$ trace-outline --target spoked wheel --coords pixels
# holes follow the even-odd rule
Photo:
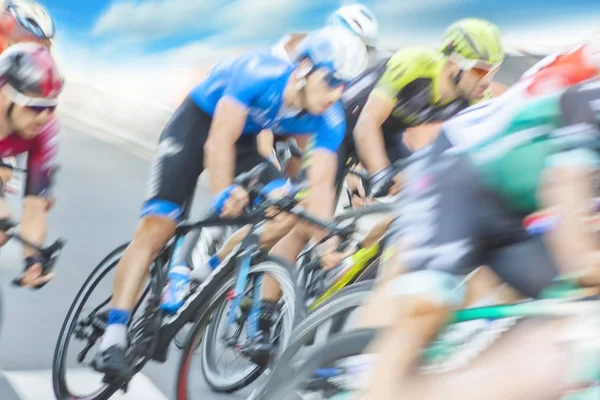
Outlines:
[[[253,287],[247,287],[245,292],[247,301],[243,301],[239,310],[235,310],[236,323],[225,333],[221,327],[225,327],[228,313],[231,309],[229,303],[231,290],[235,287],[236,276],[232,276],[230,280],[226,281],[212,299],[205,309],[200,312],[192,329],[183,352],[178,376],[177,395],[178,400],[202,399],[197,377],[200,369],[212,391],[231,393],[248,386],[264,372],[267,366],[256,364],[242,351],[242,344],[247,337],[245,333],[248,313],[251,308]],[[301,316],[301,306],[294,281],[285,262],[277,258],[269,257],[267,261],[258,264],[252,267],[249,273],[248,284],[257,276],[268,273],[278,281],[283,293],[280,303],[280,317],[274,328],[274,336],[278,350],[275,357],[284,349],[291,335],[293,327]],[[242,361],[244,367],[237,369],[226,368],[227,361]],[[200,358],[200,364],[197,368],[190,364],[193,358]],[[223,356],[226,351],[234,353],[228,357]]]
[[[53,387],[55,395],[58,400],[74,400],[78,399],[97,400],[107,399],[120,389],[119,385],[103,383],[103,374],[95,372],[90,365],[92,358],[96,354],[100,340],[106,328],[108,313],[110,306],[113,279],[106,279],[108,275],[114,278],[111,273],[115,268],[128,244],[124,244],[113,251],[96,267],[82,286],[70,308],[64,321],[57,343],[54,354],[52,375]],[[133,312],[129,329],[135,331],[134,326],[140,324],[138,317],[140,305],[149,292],[148,284]],[[68,379],[67,374],[67,368],[73,368],[69,374],[73,373],[72,377]],[[78,348],[69,349],[70,344],[79,344]],[[136,372],[140,369],[141,365],[136,365]]]
[[[281,382],[290,379],[295,373],[296,368],[306,360],[307,355],[311,354],[315,348],[320,348],[320,344],[314,345],[314,337],[319,329],[341,313],[345,314],[360,307],[367,298],[373,285],[373,281],[365,281],[345,287],[313,312],[295,327],[291,338],[286,347],[273,366],[266,382],[260,388],[256,390],[251,398],[253,400],[263,400],[274,390],[280,386]],[[328,337],[326,341],[332,340]]]
[[[375,336],[377,331],[366,329],[354,331],[337,336],[313,351],[305,362],[300,366],[285,380],[281,380],[266,391],[251,398],[255,400],[300,400],[305,399],[326,400],[359,400],[356,390],[361,389],[365,382],[366,375],[362,374],[368,368],[369,356],[360,356]]]

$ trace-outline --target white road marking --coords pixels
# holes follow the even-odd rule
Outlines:
[[[52,370],[42,370],[40,371],[4,371],[4,376],[19,396],[21,400],[55,400],[54,393],[52,387]],[[123,399],[132,400],[169,400],[152,382],[149,378],[142,374],[137,374],[130,383],[127,394],[120,391],[112,396],[111,400]],[[81,390],[79,394],[83,395],[91,392],[100,386],[100,375],[90,370],[82,369],[67,370],[67,379],[73,390],[77,393],[77,389]]]

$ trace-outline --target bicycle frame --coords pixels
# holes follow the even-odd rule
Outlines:
[[[600,297],[596,296],[582,297],[586,290],[579,288],[573,288],[565,289],[559,288],[557,293],[550,298],[542,296],[540,300],[528,300],[522,302],[456,310],[452,314],[445,328],[440,331],[437,337],[424,352],[424,360],[430,360],[435,359],[447,350],[443,347],[435,344],[444,343],[443,333],[446,328],[458,323],[484,319],[491,320],[510,318],[553,317],[566,317],[573,316],[589,318],[590,321],[600,322]],[[600,338],[600,325],[595,326],[593,322],[589,326],[594,326],[595,332],[595,337]],[[572,294],[578,295],[578,291],[582,293],[577,297],[568,297]]]
[[[308,311],[311,312],[323,304],[334,295],[343,288],[368,266],[371,261],[380,254],[380,241],[367,248],[362,249],[353,255],[352,258],[353,263],[332,286],[308,307]]]
[[[209,290],[203,290],[209,285],[224,281],[230,274],[231,264],[238,255],[237,251],[231,253],[196,290],[186,301],[182,307],[175,314],[162,316],[161,321],[161,326],[157,334],[156,345],[152,352],[152,359],[158,362],[166,362],[169,345],[177,333],[189,322],[193,320],[196,312],[200,309],[202,305],[211,299],[213,292]],[[261,218],[257,215],[239,217],[234,219],[224,220],[216,218],[204,220],[190,225],[186,224],[180,225],[175,236],[171,241],[171,249],[165,249],[165,252],[170,252],[169,263],[173,252],[172,249],[173,245],[180,237],[185,235],[192,230],[201,229],[206,227],[217,226],[254,224],[261,221]],[[157,288],[162,288],[166,281],[166,274],[159,272],[155,277]]]

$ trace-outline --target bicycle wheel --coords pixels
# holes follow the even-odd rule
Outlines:
[[[301,349],[312,341],[318,328],[338,314],[347,312],[349,310],[355,309],[363,303],[369,294],[373,285],[374,281],[366,281],[347,286],[322,305],[296,326],[285,351],[280,355],[272,369],[268,379],[262,387],[255,392],[253,399],[263,399],[263,395],[268,393],[279,385],[282,380],[287,380],[294,372],[293,361],[297,356]]]
[[[231,393],[241,389],[252,383],[265,371],[266,367],[251,363],[239,373],[225,374],[220,370],[219,361],[216,357],[220,336],[218,332],[218,328],[226,315],[223,311],[227,308],[228,295],[236,282],[236,275],[232,275],[228,281],[220,287],[204,310],[199,311],[196,321],[191,331],[182,355],[178,374],[177,387],[177,400],[191,400],[190,394],[200,390],[188,387],[198,379],[187,379],[192,372],[190,366],[193,354],[201,345],[201,369],[205,379],[213,391]],[[255,265],[250,269],[248,282],[252,281],[251,277],[267,273],[271,275],[278,281],[283,293],[280,303],[281,307],[280,319],[276,325],[278,348],[276,356],[285,348],[290,337],[294,326],[301,317],[301,304],[298,289],[295,285],[289,264],[280,258],[269,256],[265,261]],[[238,343],[230,343],[226,346],[238,349]],[[242,317],[239,330],[245,322]]]
[[[81,287],[70,308],[63,323],[58,339],[53,358],[52,375],[53,389],[57,400],[74,400],[78,399],[97,400],[104,400],[109,398],[121,388],[112,384],[104,384],[99,388],[85,395],[77,394],[84,389],[70,387],[67,381],[66,373],[68,364],[82,364],[88,353],[102,336],[106,327],[107,317],[106,308],[103,313],[101,309],[109,304],[112,296],[108,295],[104,296],[105,300],[95,307],[86,316],[82,315],[86,304],[94,291],[108,274],[114,269],[128,245],[128,243],[117,248],[106,257],[97,265]],[[68,357],[68,350],[73,333],[75,338],[86,343],[83,350],[77,354],[75,359]],[[131,321],[136,321],[133,317],[148,292],[147,287],[133,311]],[[108,282],[104,281],[106,286],[101,288],[111,290],[112,280]],[[101,374],[99,374],[98,382],[102,382]]]
[[[225,226],[220,236],[213,236],[210,230],[206,229],[196,230],[190,233],[190,241],[195,244],[190,247],[185,257],[189,265],[193,268],[202,267],[221,247],[225,242],[239,227],[234,226]],[[179,331],[173,340],[174,344],[181,350],[185,347],[187,336],[188,338],[191,324],[187,324],[184,328]]]
[[[377,331],[373,329],[362,329],[338,335],[323,345],[315,349],[301,366],[295,369],[285,380],[281,380],[275,385],[265,391],[258,398],[255,394],[251,400],[299,400],[308,398],[329,399],[340,398],[352,395],[344,387],[347,381],[354,382],[356,377],[343,375],[344,367],[340,361],[349,357],[360,355],[375,336]],[[326,377],[314,372],[320,369],[329,371],[336,370],[334,378],[329,373]]]

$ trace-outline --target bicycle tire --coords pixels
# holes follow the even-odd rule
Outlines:
[[[114,269],[122,256],[129,243],[126,243],[116,248],[103,259],[92,271],[86,279],[74,299],[62,325],[54,352],[52,367],[52,383],[55,396],[59,400],[75,400],[79,399],[94,400],[104,400],[108,399],[121,388],[115,385],[107,384],[91,396],[87,395],[82,397],[72,394],[69,389],[65,378],[67,357],[67,350],[80,313],[93,292],[100,282],[108,273]],[[133,310],[137,310],[139,304],[144,300],[143,296]]]
[[[341,334],[340,334],[321,346],[313,350],[308,359],[299,367],[285,380],[280,380],[278,385],[274,386],[260,397],[253,397],[252,400],[285,400],[291,398],[286,396],[295,391],[298,386],[308,379],[315,370],[340,359],[362,354],[365,349],[374,338],[377,332],[375,329],[363,329]]]
[[[374,283],[373,281],[365,281],[348,286],[344,288],[330,299],[320,306],[296,326],[285,350],[277,359],[265,384],[255,392],[256,399],[262,399],[262,393],[268,393],[279,384],[279,381],[288,379],[294,372],[291,362],[300,349],[310,342],[319,326],[339,313],[344,312],[349,309],[356,308],[363,304],[370,292]]]
[[[215,382],[212,376],[206,374],[207,361],[205,357],[208,344],[215,342],[211,338],[205,337],[212,322],[210,320],[214,312],[222,303],[230,288],[234,286],[237,276],[233,273],[229,279],[222,283],[205,307],[197,313],[197,317],[188,337],[182,354],[178,372],[176,395],[177,400],[186,400],[190,399],[187,388],[189,367],[191,359],[200,341],[203,347],[201,356],[203,373],[206,381],[213,391],[220,393],[232,393],[246,387],[262,375],[266,368],[262,367],[255,368],[240,380],[224,384]],[[276,277],[282,287],[283,297],[290,300],[285,301],[287,314],[293,313],[282,328],[285,333],[278,349],[284,349],[291,336],[294,327],[302,316],[302,305],[292,268],[287,261],[275,256],[267,256],[264,261],[253,266],[250,270],[249,274],[268,273]],[[216,330],[212,333],[216,334]]]

